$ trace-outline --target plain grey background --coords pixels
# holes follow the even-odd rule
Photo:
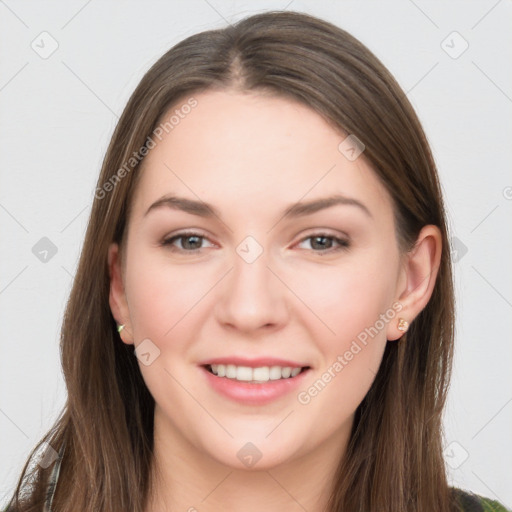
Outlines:
[[[184,2],[88,0],[51,2],[0,0],[0,222],[1,244],[0,301],[0,503],[4,503],[31,448],[55,420],[66,398],[59,357],[59,330],[82,244],[102,159],[120,112],[146,69],[175,43],[199,31],[222,27],[252,13],[273,9],[304,11],[331,21],[360,39],[382,60],[403,87],[422,121],[439,168],[451,228],[457,295],[457,328],[454,372],[445,417],[446,458],[452,484],[512,505],[512,340],[512,232],[510,223],[512,208],[512,4],[510,0],[468,1],[262,1],[196,0]]]

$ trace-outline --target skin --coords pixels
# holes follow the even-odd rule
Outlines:
[[[145,512],[170,510],[233,511],[322,511],[331,490],[332,475],[345,451],[355,412],[374,380],[387,342],[396,342],[403,333],[396,328],[399,316],[411,322],[426,305],[432,293],[441,254],[441,236],[436,226],[424,226],[413,251],[401,255],[397,245],[391,198],[362,155],[351,162],[337,149],[346,136],[309,108],[292,100],[251,93],[208,91],[195,96],[199,105],[164,137],[147,155],[129,219],[125,254],[113,243],[108,256],[111,278],[110,304],[114,318],[125,327],[121,334],[122,342],[137,345],[148,337],[161,353],[148,367],[139,361],[140,371],[155,401],[155,485]],[[301,390],[307,390],[346,351],[361,332],[372,325],[398,301],[403,309],[379,331],[307,405],[299,402],[295,391],[265,406],[242,405],[220,395],[207,385],[198,363],[208,358],[233,355],[245,357],[275,356],[309,364],[313,368]],[[168,192],[209,203],[218,208],[221,218],[205,218],[162,206],[144,215],[151,204]],[[371,214],[354,205],[337,205],[300,218],[282,217],[287,205],[328,196],[335,193],[359,200]],[[250,234],[264,252],[251,264],[237,254],[237,247]],[[253,467],[246,467],[236,453],[250,441],[263,455]],[[206,238],[175,240],[172,246],[161,246],[162,241],[190,229]],[[312,235],[325,234],[349,241],[350,247],[342,248],[334,239],[319,240]]]

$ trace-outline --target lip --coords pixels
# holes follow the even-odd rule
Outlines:
[[[293,361],[276,358],[264,357],[249,359],[233,356],[228,357],[222,357],[209,359],[199,363],[200,366],[205,366],[215,364],[223,364],[225,365],[230,364],[238,366],[244,366],[252,368],[270,366],[293,367],[291,368],[300,367],[307,367],[311,368],[311,366],[306,363],[297,362]]]
[[[304,382],[304,378],[311,372],[311,368],[307,368],[296,376],[285,379],[281,379],[259,384],[238,381],[234,379],[216,376],[207,369],[208,364],[199,367],[207,382],[206,383],[214,389],[219,394],[241,404],[248,405],[264,405],[283,397],[295,390]],[[214,364],[224,364],[222,363],[211,363]],[[277,366],[282,366],[278,363]],[[286,366],[292,366],[287,364]]]

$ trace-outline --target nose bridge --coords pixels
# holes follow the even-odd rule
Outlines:
[[[218,310],[219,318],[222,322],[231,324],[242,330],[249,330],[282,322],[286,313],[282,285],[268,266],[272,267],[270,252],[252,236],[248,236],[235,248],[236,252],[233,256],[233,268],[227,277],[224,297],[220,302]]]

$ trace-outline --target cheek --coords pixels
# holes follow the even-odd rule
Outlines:
[[[209,289],[214,285],[216,279],[210,279],[191,266],[171,265],[141,250],[140,252],[134,251],[131,263],[131,273],[127,273],[127,293],[129,297],[130,315],[136,345],[147,339],[151,340],[150,351],[152,359],[148,365],[139,360],[140,371],[148,388],[158,404],[168,411],[173,410],[178,402],[180,411],[189,406],[190,396],[184,392],[179,382],[186,382],[188,378],[186,360],[192,335],[198,327],[198,312],[205,306]],[[195,393],[195,382],[187,384],[187,391]]]
[[[337,266],[319,266],[308,271],[298,271],[293,281],[293,290],[308,307],[311,313],[307,315],[310,330],[314,330],[324,353],[341,350],[362,332],[376,324],[378,329],[385,337],[385,330],[380,319],[382,314],[390,310],[393,300],[396,281],[393,264],[390,257],[386,262],[386,256],[381,257],[369,253],[348,259]]]
[[[310,417],[322,417],[322,423],[320,429],[322,435],[328,435],[338,430],[349,421],[368,392],[378,371],[387,342],[385,325],[380,319],[380,315],[387,310],[386,292],[376,289],[375,283],[367,276],[351,276],[340,278],[334,283],[330,283],[326,290],[330,297],[337,293],[338,301],[333,300],[318,307],[318,314],[335,333],[330,332],[322,325],[315,327],[315,344],[321,355],[320,365],[298,392],[296,398],[302,413]]]
[[[187,323],[187,315],[191,314],[195,306],[207,293],[213,283],[206,282],[192,266],[184,266],[167,264],[160,258],[155,258],[143,251],[134,251],[131,263],[131,271],[127,276],[127,291],[130,301],[130,314],[136,342],[145,338],[154,339],[156,344],[161,345],[167,340],[173,339],[180,326]]]
[[[308,414],[321,415],[324,420],[323,428],[327,431],[336,430],[341,420],[351,417],[369,390],[377,372],[387,343],[386,327],[397,315],[393,308],[395,277],[393,256],[383,250],[381,254],[369,253],[336,268],[329,268],[316,275],[310,275],[297,283],[301,296],[307,299],[307,304],[315,314],[309,322],[309,329],[321,354],[321,366],[298,393],[297,400]]]
[[[333,418],[345,416],[354,411],[366,394],[378,370],[387,341],[386,334],[388,324],[396,319],[396,312],[393,308],[395,275],[389,255],[382,254],[383,259],[372,254],[352,260],[345,266],[326,268],[316,274],[312,273],[297,281],[297,294],[302,297],[314,315],[307,315],[308,329],[321,357],[321,366],[303,390],[306,394],[302,403],[315,402],[329,408],[332,404]],[[315,386],[309,394],[308,386]]]

